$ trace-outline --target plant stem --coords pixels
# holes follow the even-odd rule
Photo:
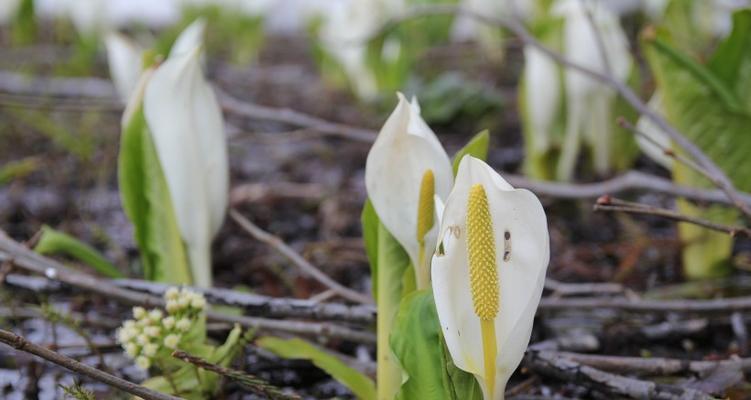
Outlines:
[[[378,281],[377,296],[377,384],[378,400],[392,400],[398,391],[401,381],[401,372],[390,346],[389,340],[394,317],[398,309],[401,295],[400,280],[401,274],[393,274],[397,268],[389,258],[389,247],[393,246],[394,240],[381,222],[379,223],[378,232],[378,260],[377,277]]]

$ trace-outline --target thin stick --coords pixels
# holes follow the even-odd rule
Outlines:
[[[651,215],[669,219],[676,221],[689,223],[704,227],[713,230],[726,233],[733,237],[741,235],[747,237],[751,237],[751,230],[740,226],[731,226],[717,223],[704,219],[687,215],[671,210],[638,203],[629,202],[613,198],[609,196],[602,196],[592,208],[596,211],[603,211],[624,212],[634,214]]]
[[[37,254],[9,238],[0,230],[0,258],[5,260],[12,259],[15,266],[26,271],[41,274],[50,279],[97,294],[122,303],[132,305],[141,305],[147,307],[164,307],[164,301],[159,297],[118,287],[108,280],[100,279],[88,274],[73,270],[47,257]],[[254,328],[271,331],[281,331],[304,335],[336,337],[357,342],[375,343],[375,336],[371,333],[329,323],[281,320],[229,315],[208,310],[207,315],[208,320],[215,322],[238,323],[247,328]]]
[[[142,398],[146,400],[178,400],[181,398],[154,391],[145,387],[138,385],[102,371],[50,350],[32,343],[21,336],[17,335],[12,332],[0,329],[0,341],[18,350],[35,355],[69,370]]]
[[[532,351],[527,353],[526,364],[533,370],[541,374],[554,377],[562,380],[592,387],[609,394],[634,398],[645,399],[684,400],[688,399],[697,400],[709,400],[713,397],[694,389],[656,383],[609,373],[575,361],[571,359],[562,357],[556,352]]]
[[[342,297],[355,302],[366,304],[372,304],[372,299],[368,296],[362,294],[346,287],[333,280],[306,260],[293,249],[287,245],[279,238],[263,230],[246,218],[238,211],[234,209],[229,209],[229,216],[247,232],[256,239],[272,247],[295,264],[299,268],[305,273],[313,278],[323,285],[332,290]]]
[[[751,310],[751,296],[743,296],[723,299],[699,300],[633,300],[625,298],[554,298],[546,297],[541,300],[539,307],[539,311],[551,311],[577,309],[581,310],[602,309],[614,309],[633,312],[678,313],[714,314],[722,313],[726,314]]]
[[[174,351],[171,356],[202,369],[224,376],[236,381],[240,384],[254,393],[271,399],[294,400],[298,400],[301,398],[294,394],[289,394],[261,379],[255,376],[242,371],[223,367],[209,362],[202,358],[194,356],[182,351]]]
[[[638,95],[625,84],[608,73],[604,73],[572,61],[561,54],[552,50],[537,40],[525,27],[522,23],[511,18],[499,18],[478,13],[465,7],[448,4],[437,4],[435,5],[414,6],[402,15],[393,19],[376,31],[357,41],[359,42],[374,37],[401,22],[421,17],[437,15],[465,15],[488,25],[504,27],[517,35],[524,44],[533,46],[559,64],[579,71],[602,83],[609,85],[617,91],[639,114],[644,115],[651,120],[661,129],[679,146],[710,174],[711,181],[726,194],[732,204],[747,216],[751,218],[751,207],[743,201],[738,191],[724,172],[696,145],[668,123],[661,115],[657,113],[641,100]]]

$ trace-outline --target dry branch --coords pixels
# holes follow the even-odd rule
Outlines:
[[[35,355],[69,370],[142,398],[146,400],[178,400],[181,398],[157,392],[142,386],[130,382],[87,365],[43,347],[34,344],[28,341],[24,338],[9,331],[0,330],[0,341],[18,350]]]
[[[713,397],[694,389],[661,384],[613,374],[577,362],[571,359],[561,356],[558,352],[534,351],[529,351],[526,357],[526,365],[535,371],[543,375],[550,376],[567,381],[575,382],[615,396],[625,396],[637,399],[686,400],[709,400]]]
[[[279,238],[263,230],[242,215],[241,213],[234,209],[230,209],[229,214],[232,219],[237,223],[247,232],[256,239],[272,247],[291,261],[305,273],[313,278],[323,285],[332,290],[342,297],[355,302],[366,304],[372,304],[372,299],[368,296],[348,288],[335,281],[322,272],[306,260],[299,254],[285,243]]]

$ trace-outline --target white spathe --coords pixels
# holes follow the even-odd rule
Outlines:
[[[522,360],[530,338],[535,313],[542,293],[549,256],[549,243],[547,221],[542,205],[533,193],[524,189],[515,189],[484,162],[468,155],[461,160],[455,184],[446,202],[438,237],[439,242],[432,260],[432,284],[436,307],[443,335],[455,366],[476,376],[488,400],[483,353],[480,318],[475,314],[470,286],[467,239],[467,206],[470,189],[476,184],[482,184],[487,196],[494,235],[499,291],[500,309],[494,320],[497,347],[495,387],[495,399],[502,399],[506,382]]]
[[[564,79],[567,109],[565,138],[557,172],[560,180],[568,180],[572,177],[582,141],[588,143],[593,151],[593,162],[595,170],[599,173],[606,173],[610,166],[611,143],[612,139],[611,125],[614,118],[612,115],[616,94],[612,88],[577,70],[566,68]],[[627,80],[632,64],[627,37],[620,26],[617,15],[597,2],[586,2],[578,0],[558,0],[553,6],[551,14],[565,18],[563,38],[564,54],[567,59],[575,63],[603,73],[611,74],[616,80],[623,82]],[[587,6],[591,14],[593,25],[589,20]],[[604,56],[600,51],[601,46],[605,51]],[[602,46],[598,42],[598,35],[602,41]]]
[[[203,76],[200,63],[200,46],[191,51],[170,56],[153,74],[146,87],[144,99],[144,113],[170,193],[178,224],[188,251],[195,285],[206,287],[211,285],[210,247],[212,239],[222,224],[228,203],[228,169],[227,148],[221,111],[212,88]]]
[[[553,134],[552,130],[561,106],[561,96],[559,70],[557,63],[541,51],[533,46],[525,45],[524,50],[525,63],[524,68],[524,109],[527,115],[532,135],[532,145],[535,152],[543,153],[550,147]]]
[[[206,26],[206,22],[204,18],[199,18],[194,21],[182,31],[171,47],[169,56],[172,57],[191,52],[195,49],[203,47],[203,42]]]
[[[13,20],[17,15],[21,0],[2,0],[0,3],[0,24],[5,24],[9,22],[13,22]]]
[[[419,253],[420,245],[417,239],[417,228],[418,206],[422,179],[427,170],[432,170],[435,184],[435,195],[440,199],[445,199],[450,191],[453,183],[453,175],[451,161],[434,133],[420,116],[420,108],[415,98],[411,103],[399,92],[399,103],[386,121],[368,155],[366,163],[365,180],[368,195],[381,222],[407,252],[416,269],[419,264]],[[435,244],[436,223],[426,236],[425,245],[428,254]]]
[[[120,98],[123,103],[127,103],[130,96],[137,84],[142,70],[143,56],[144,51],[139,45],[123,35],[115,32],[107,33],[105,41],[110,75]]]

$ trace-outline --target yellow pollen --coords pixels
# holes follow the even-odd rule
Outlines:
[[[499,311],[499,293],[498,276],[496,263],[495,244],[491,218],[487,196],[483,186],[475,183],[470,190],[468,200],[466,224],[470,282],[474,309],[477,316],[483,321],[493,320]]]
[[[421,182],[418,202],[417,219],[417,239],[420,244],[424,244],[424,237],[433,226],[434,224],[434,202],[435,184],[433,171],[429,168],[423,175]]]

